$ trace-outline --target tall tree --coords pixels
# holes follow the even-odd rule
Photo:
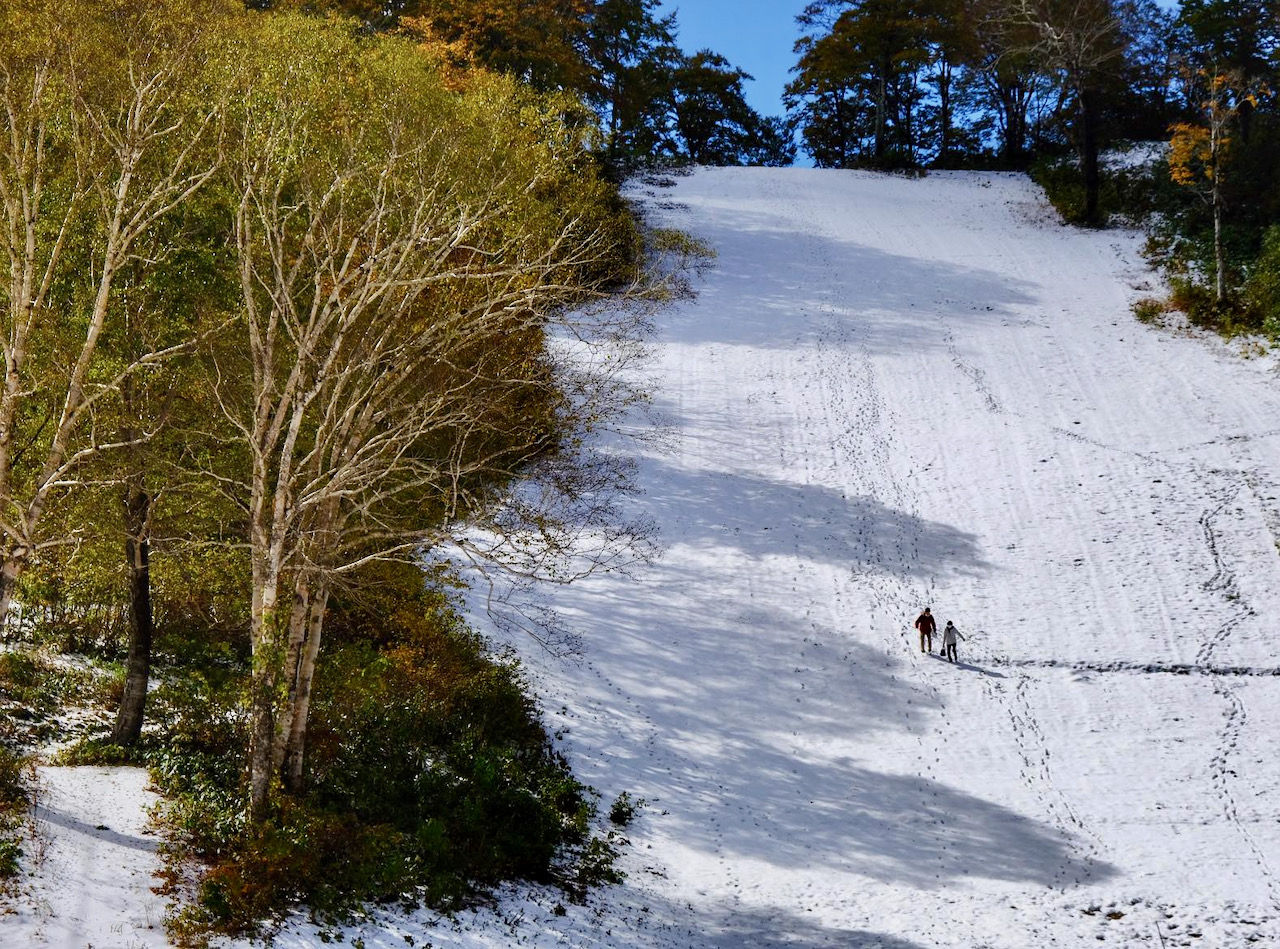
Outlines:
[[[685,59],[674,75],[675,99],[675,127],[686,155],[695,163],[711,165],[735,165],[747,163],[788,164],[792,156],[787,134],[778,126],[767,123],[746,101],[742,83],[752,77],[745,71],[734,67],[723,56],[704,49]]]
[[[996,151],[1000,164],[1009,168],[1023,168],[1028,158],[1036,105],[1044,96],[1046,83],[1031,52],[1035,42],[1035,30],[1010,22],[1006,0],[965,0],[964,23],[966,73],[961,83],[970,93],[978,109],[987,115],[995,128],[998,142]]]
[[[135,742],[141,733],[148,689],[154,632],[151,559],[157,517],[191,497],[179,473],[178,456],[197,447],[190,434],[193,417],[211,412],[206,389],[191,359],[184,357],[123,381],[107,410],[119,413],[117,428],[125,445],[116,455],[104,459],[94,472],[116,492],[125,559],[129,627],[125,682],[111,739],[125,745]],[[117,306],[124,324],[122,332],[108,339],[103,354],[125,365],[139,358],[158,340],[180,347],[184,340],[201,337],[226,320],[234,305],[232,260],[226,248],[226,206],[218,200],[189,200],[162,221],[139,243],[137,258],[124,268],[117,279]],[[169,533],[194,531],[194,517],[185,524],[168,528]]]
[[[1011,50],[1028,54],[1056,79],[1069,100],[1074,119],[1071,126],[1078,153],[1085,186],[1084,220],[1097,222],[1100,184],[1099,154],[1105,90],[1110,80],[1119,74],[1124,60],[1126,37],[1113,0],[1012,0],[1006,16],[1006,29],[1013,35],[1029,35],[1029,44],[1020,47],[1016,40],[1008,44]]]
[[[1201,93],[1199,124],[1177,123],[1171,129],[1173,134],[1169,161],[1171,177],[1178,184],[1197,188],[1212,210],[1215,277],[1215,299],[1220,304],[1226,299],[1226,261],[1223,242],[1224,185],[1231,143],[1232,128],[1244,109],[1253,107],[1257,101],[1257,92],[1239,71],[1212,74],[1200,69],[1187,83]]]
[[[327,602],[335,584],[374,559],[418,559],[421,550],[450,542],[481,559],[536,573],[556,561],[559,578],[569,575],[562,558],[580,552],[595,567],[627,547],[635,533],[615,522],[608,499],[624,470],[606,455],[593,462],[572,439],[620,397],[610,360],[555,366],[546,339],[558,321],[567,340],[589,341],[586,325],[571,327],[569,304],[583,302],[624,277],[631,233],[559,108],[494,77],[474,84],[465,96],[447,95],[416,49],[392,40],[368,47],[339,26],[285,16],[262,26],[232,123],[236,147],[227,172],[235,197],[235,246],[242,288],[243,336],[211,351],[222,413],[242,444],[247,468],[220,481],[248,512],[253,594],[250,777],[250,813],[263,817],[276,779],[292,791],[301,787],[310,686],[318,658]],[[596,538],[595,556],[572,543],[580,531]],[[537,484],[513,493],[513,483],[536,474]],[[577,372],[582,400],[566,388]]]
[[[147,234],[209,181],[218,166],[218,92],[206,69],[209,36],[219,31],[235,8],[220,0],[112,0],[64,5],[55,10],[36,0],[16,0],[0,9],[0,102],[4,107],[0,154],[0,253],[8,278],[0,289],[0,346],[7,371],[0,397],[0,625],[7,617],[16,582],[39,549],[63,540],[42,535],[41,524],[48,507],[80,483],[82,468],[108,450],[136,440],[108,430],[98,412],[129,380],[142,376],[188,346],[190,341],[153,340],[123,362],[106,355],[110,339],[128,330],[118,306],[117,280],[126,267],[150,265],[141,250]]]
[[[1276,57],[1280,52],[1280,5],[1274,0],[1182,0],[1176,22],[1183,29],[1191,59],[1197,66],[1213,73],[1231,74],[1244,84],[1259,84],[1275,75]],[[1241,107],[1237,120],[1242,141],[1249,142],[1254,105],[1247,101]]]
[[[615,163],[633,163],[676,154],[679,148],[674,136],[675,74],[684,58],[676,43],[676,15],[656,16],[660,0],[599,0],[590,17],[586,53],[592,77],[586,96],[602,117],[606,152]]]
[[[929,109],[935,165],[947,166],[954,162],[961,137],[957,133],[957,116],[964,108],[961,74],[965,63],[973,58],[977,45],[968,24],[963,0],[933,0],[924,6],[922,12],[926,20],[924,36],[929,46],[923,81],[933,92],[933,103]]]
[[[786,87],[783,99],[792,124],[799,127],[808,153],[819,167],[849,168],[862,154],[862,132],[869,120],[869,113],[847,53],[848,49],[833,32],[822,35],[806,35],[797,40],[794,50],[798,55],[797,65],[791,70],[797,75]]]
[[[1169,126],[1178,116],[1179,104],[1176,91],[1180,83],[1180,70],[1183,54],[1180,44],[1180,33],[1173,14],[1152,0],[1123,0],[1117,10],[1127,40],[1122,72],[1113,97],[1115,118],[1120,124],[1121,136],[1132,139],[1155,140],[1163,138]]]
[[[786,100],[794,120],[801,126],[811,152],[820,163],[865,163],[881,166],[914,165],[941,158],[946,163],[957,143],[956,100],[960,86],[957,73],[968,56],[963,7],[957,0],[815,0],[797,19],[808,32],[797,44],[797,78],[788,86]],[[834,151],[834,162],[825,157]]]

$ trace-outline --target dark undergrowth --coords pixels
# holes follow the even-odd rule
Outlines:
[[[1156,208],[1161,187],[1158,172],[1151,166],[1111,169],[1102,168],[1095,222],[1088,221],[1086,214],[1087,203],[1084,178],[1074,157],[1043,157],[1031,165],[1029,172],[1032,178],[1042,189],[1065,223],[1081,226],[1140,225]]]
[[[1096,221],[1086,221],[1084,178],[1072,157],[1041,158],[1029,170],[1065,223],[1082,226],[1129,226],[1142,228],[1149,235],[1143,253],[1166,280],[1169,292],[1164,297],[1147,297],[1134,302],[1133,311],[1142,322],[1158,323],[1170,312],[1184,313],[1189,323],[1230,338],[1248,334],[1280,343],[1280,225],[1271,224],[1280,189],[1271,185],[1272,197],[1259,201],[1240,183],[1274,176],[1251,167],[1273,168],[1275,156],[1259,145],[1241,156],[1225,196],[1220,239],[1223,293],[1216,291],[1220,249],[1215,245],[1212,213],[1205,193],[1173,183],[1167,160],[1102,171]]]
[[[244,751],[248,743],[242,694],[248,660],[238,649],[190,650],[187,662],[168,665],[148,704],[149,726],[139,747],[125,750],[97,738],[81,741],[62,756],[67,764],[131,763],[148,765],[163,798],[155,816],[165,837],[166,890],[179,907],[169,921],[170,935],[179,945],[200,945],[212,936],[258,934],[291,907],[305,905],[321,921],[340,921],[362,904],[400,902],[451,911],[466,905],[503,880],[521,879],[559,885],[571,899],[583,897],[588,886],[620,879],[613,865],[620,836],[591,837],[594,799],[550,744],[515,662],[491,655],[438,591],[423,588],[417,573],[398,575],[382,595],[361,605],[336,605],[327,624],[328,641],[318,670],[308,736],[308,787],[303,796],[278,796],[271,818],[256,827],[245,820]]]
[[[34,782],[30,757],[0,743],[0,893],[20,874],[24,840],[28,826],[28,815],[32,801]]]

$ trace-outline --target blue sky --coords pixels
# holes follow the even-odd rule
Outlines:
[[[780,101],[783,88],[789,79],[788,71],[794,62],[792,47],[799,34],[794,18],[806,5],[807,0],[663,0],[662,13],[676,10],[678,17],[678,40],[686,53],[707,47],[723,55],[734,65],[748,71],[755,79],[745,85],[746,98],[751,106],[764,115],[782,115],[783,109]]]

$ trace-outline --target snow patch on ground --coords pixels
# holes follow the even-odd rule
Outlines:
[[[154,801],[145,770],[133,768],[81,767],[40,767],[35,845],[27,847],[31,876],[9,908],[12,912],[0,918],[0,943],[6,947],[50,947],[54,949],[147,949],[168,946],[163,930],[164,900],[150,891],[158,882],[157,838],[148,832],[146,810]]]

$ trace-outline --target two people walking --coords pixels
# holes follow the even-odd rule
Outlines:
[[[936,630],[936,622],[929,607],[925,607],[923,611],[915,622],[915,628],[919,631],[921,652],[933,652],[933,637]],[[949,619],[942,633],[942,646],[941,653],[949,662],[957,662],[957,639],[966,639]]]

